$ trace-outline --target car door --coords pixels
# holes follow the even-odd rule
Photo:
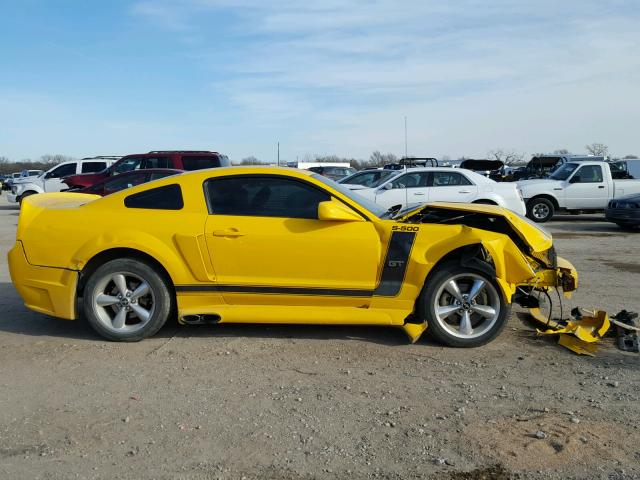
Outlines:
[[[576,170],[566,185],[565,190],[565,201],[567,209],[605,209],[609,197],[609,189],[603,178],[602,165],[584,165]]]
[[[58,192],[69,187],[61,181],[63,177],[76,174],[77,162],[71,162],[69,163],[62,164],[46,173],[44,176],[44,183],[43,187],[45,192]]]
[[[398,205],[405,207],[409,205],[424,203],[428,201],[428,190],[427,186],[428,178],[428,172],[413,172],[409,171],[396,177],[391,181],[383,185],[383,187],[377,190],[375,201],[383,207],[388,208]]]
[[[335,297],[340,305],[366,307],[370,301],[370,291],[374,290],[380,258],[380,240],[372,221],[323,221],[318,219],[318,203],[332,199],[330,193],[314,184],[282,175],[236,175],[227,177],[215,177],[206,182],[205,189],[210,214],[206,223],[206,241],[220,291],[228,304],[266,304],[327,305],[327,296]]]
[[[457,202],[468,203],[477,199],[478,191],[478,187],[471,182],[465,175],[459,172],[451,171],[433,171],[429,182],[428,197],[428,201]]]

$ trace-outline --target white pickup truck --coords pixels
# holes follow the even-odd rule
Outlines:
[[[56,165],[47,171],[36,177],[26,177],[14,180],[7,198],[10,203],[21,203],[22,199],[28,196],[35,194],[49,192],[58,192],[69,188],[61,181],[65,176],[83,173],[89,173],[101,171],[105,169],[115,162],[116,157],[94,157],[78,160],[73,160]]]
[[[630,179],[613,180],[609,163],[601,161],[580,161],[565,163],[546,179],[524,180],[517,183],[526,204],[528,217],[536,222],[543,223],[552,218],[556,211],[566,211],[572,213],[580,213],[604,211],[610,199],[640,192],[640,180]]]

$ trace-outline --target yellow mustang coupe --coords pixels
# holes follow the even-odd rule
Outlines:
[[[236,167],[192,172],[162,179],[103,197],[76,193],[38,194],[23,200],[15,245],[8,255],[12,281],[29,309],[69,320],[83,316],[100,335],[114,341],[137,341],[156,333],[172,315],[184,324],[247,323],[382,325],[402,327],[413,342],[427,329],[436,340],[453,347],[479,346],[495,338],[506,324],[511,302],[536,309],[536,292],[560,287],[568,294],[578,286],[575,268],[555,255],[551,238],[544,230],[512,212],[496,206],[449,203],[435,203],[401,211],[383,209],[338,184],[312,172],[270,167]]]

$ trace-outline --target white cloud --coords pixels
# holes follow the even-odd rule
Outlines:
[[[225,145],[238,157],[254,154],[267,157],[260,149],[278,135],[289,147],[290,153],[334,153],[365,158],[373,150],[403,152],[403,116],[408,114],[410,149],[415,154],[481,155],[498,146],[530,152],[565,147],[578,151],[592,141],[605,141],[615,153],[640,153],[636,133],[640,112],[637,86],[640,79],[639,31],[640,9],[636,1],[555,0],[523,1],[508,0],[443,2],[432,0],[327,0],[319,3],[287,0],[143,0],[132,5],[129,14],[181,40],[184,58],[199,68],[209,64],[211,89],[223,94],[233,113],[215,111],[226,120],[215,124],[218,136],[235,139]],[[199,145],[207,141],[212,124],[203,119],[184,137]],[[190,128],[157,128],[159,139],[179,137]],[[153,145],[155,129],[141,127],[137,118],[135,130]]]

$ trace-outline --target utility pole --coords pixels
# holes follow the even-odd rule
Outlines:
[[[277,143],[277,164],[279,167],[280,163],[280,155],[279,140]]]
[[[409,157],[408,156],[407,141],[407,116],[404,117],[405,143],[405,158]]]

